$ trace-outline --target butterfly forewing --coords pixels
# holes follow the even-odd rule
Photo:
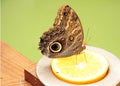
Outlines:
[[[84,37],[82,26],[80,21],[79,18],[75,12],[71,7],[67,5],[63,5],[58,11],[57,16],[55,19],[55,21],[52,28],[47,31],[48,32],[43,33],[43,34],[41,38],[42,40],[42,44],[40,41],[40,48],[43,54],[48,56],[49,57],[62,57],[69,56],[71,55],[80,53],[84,48],[82,45]],[[45,43],[47,42],[47,46],[45,47],[44,43]],[[59,51],[60,52],[57,52],[57,48]],[[53,49],[53,50],[50,49],[54,48]],[[59,47],[60,49],[58,49]],[[54,51],[55,49],[56,51]],[[47,41],[46,40],[47,38]],[[54,44],[56,45],[53,45]]]

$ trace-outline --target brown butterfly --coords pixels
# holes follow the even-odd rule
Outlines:
[[[84,36],[82,26],[80,21],[79,18],[75,12],[71,7],[67,5],[63,5],[58,11],[57,16],[55,19],[55,21],[52,28],[51,28],[47,31],[43,33],[42,37],[40,37],[39,49],[40,49],[42,54],[47,56],[50,57],[54,57],[52,58],[59,57],[63,57],[70,56],[74,54],[78,54],[85,49],[85,46],[83,46],[83,42]]]

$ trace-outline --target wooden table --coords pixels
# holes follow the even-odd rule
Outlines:
[[[0,42],[0,65],[1,63],[0,68],[0,80],[1,86],[32,86],[31,84],[26,81],[25,80],[25,79],[29,81],[30,81],[28,77],[27,79],[26,77],[24,79],[25,74],[24,76],[24,73],[27,74],[26,76],[31,76],[33,77],[33,75],[36,77],[37,77],[35,73],[35,66],[36,64],[32,62],[25,57],[21,54],[19,53],[15,50],[6,44],[1,41]],[[35,85],[38,86],[43,86],[39,81],[39,85]],[[31,75],[30,74],[29,72],[32,72]],[[28,72],[27,70],[28,68]],[[34,79],[36,80],[38,79]]]

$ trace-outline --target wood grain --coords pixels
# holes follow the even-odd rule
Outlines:
[[[30,66],[31,65],[36,64],[32,62],[26,58],[21,54],[19,53],[15,50],[6,44],[1,41],[0,42],[0,65],[1,63],[0,67],[0,71],[1,69],[0,74],[0,78],[1,86],[31,86],[28,82],[24,80],[24,69]]]
[[[31,86],[44,86],[40,80],[38,78],[36,74],[36,65],[34,64],[32,65],[26,69],[25,68],[24,73],[25,77],[24,75],[26,81],[27,81],[33,85]]]

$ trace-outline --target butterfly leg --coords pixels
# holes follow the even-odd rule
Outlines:
[[[87,57],[85,52],[84,51],[79,54],[83,54],[84,61],[87,63]]]
[[[78,63],[77,59],[78,60],[77,55],[76,54],[76,60],[75,58],[76,62],[76,66]]]
[[[84,51],[82,52],[84,55],[84,59],[87,64],[87,57]],[[84,45],[82,45],[83,50],[86,49],[86,46]]]
[[[84,59],[87,64],[87,57],[85,53],[86,52],[83,52],[84,56]]]
[[[85,52],[83,52],[79,53],[79,54],[83,55],[83,60],[84,58],[85,63],[87,63],[87,57]],[[78,53],[77,55],[76,53],[75,64],[78,65],[79,64],[78,61]]]

